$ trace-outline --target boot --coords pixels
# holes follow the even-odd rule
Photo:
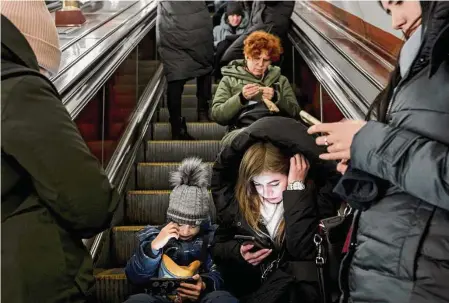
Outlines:
[[[189,134],[187,130],[187,127],[185,117],[181,117],[177,119],[176,118],[174,119],[170,118],[171,127],[172,135],[172,140],[197,140]]]
[[[198,117],[199,121],[211,122],[212,120],[210,117],[209,107],[209,103],[208,101],[202,102],[200,101],[198,105]]]

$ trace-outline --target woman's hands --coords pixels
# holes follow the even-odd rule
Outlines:
[[[308,134],[323,133],[327,133],[327,135],[321,136],[316,139],[317,145],[323,145],[328,146],[327,149],[328,153],[322,154],[321,153],[320,158],[326,160],[347,160],[351,158],[350,149],[354,136],[367,122],[360,120],[344,120],[344,121],[333,123],[325,123],[314,125],[308,129]],[[341,171],[345,171],[345,163],[341,163],[340,167]]]
[[[244,260],[248,262],[250,264],[254,266],[256,266],[262,262],[265,258],[271,254],[272,250],[270,249],[261,249],[255,252],[250,252],[251,248],[252,250],[254,246],[253,244],[242,244],[240,248],[240,252]]]
[[[154,250],[158,250],[164,247],[172,237],[173,238],[179,239],[179,227],[176,223],[170,222],[170,223],[166,225],[152,242],[150,247]]]
[[[257,84],[251,83],[253,84],[247,84],[244,86],[243,87],[242,91],[243,97],[247,100],[249,100],[256,96],[259,92],[259,85]]]
[[[304,182],[305,180],[310,166],[308,161],[304,156],[300,154],[297,154],[290,158],[290,166],[288,176],[288,184],[298,181]]]
[[[270,87],[262,87],[257,84],[253,83],[251,84],[247,84],[243,87],[242,91],[243,97],[247,100],[249,100],[254,97],[261,92],[262,92],[262,97],[263,99],[272,100],[274,96],[274,89]]]

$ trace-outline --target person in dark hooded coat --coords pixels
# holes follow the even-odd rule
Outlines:
[[[312,133],[328,133],[316,139],[319,145],[329,145],[327,154],[321,156],[326,159],[350,159],[349,166],[339,165],[344,175],[335,190],[358,211],[354,225],[349,253],[343,262],[341,272],[342,302],[383,302],[400,303],[404,302],[421,303],[427,302],[438,303],[449,302],[449,135],[449,1],[382,1],[382,6],[392,17],[394,27],[403,31],[407,39],[401,50],[397,66],[387,87],[373,103],[372,112],[376,113],[377,120],[361,121],[349,121],[314,126],[308,131]]]
[[[250,22],[244,34],[240,35],[230,46],[226,51],[221,58],[221,67],[236,59],[243,59],[243,43],[248,35],[255,31],[261,30],[272,34],[279,37],[284,41],[290,25],[290,20],[294,7],[296,1],[254,1],[252,7],[250,18]]]
[[[173,140],[186,140],[193,139],[188,133],[185,118],[181,116],[181,103],[184,86],[189,79],[197,78],[198,114],[207,118],[208,114],[208,101],[212,99],[211,84],[211,74],[213,67],[214,59],[213,26],[208,9],[204,1],[159,1],[157,11],[157,39],[158,51],[164,67],[164,72],[168,82],[167,93],[167,99]]]
[[[323,151],[315,146],[313,138],[306,133],[306,127],[294,119],[281,117],[267,117],[258,120],[245,129],[227,146],[221,151],[213,168],[211,189],[216,209],[219,226],[212,250],[212,255],[222,274],[229,291],[243,302],[305,302],[319,302],[319,297],[315,260],[316,253],[313,238],[320,218],[334,216],[341,200],[336,198],[331,192],[338,176],[334,166],[324,163],[317,156]],[[272,251],[261,249],[254,253],[259,255],[257,260],[249,259],[246,243],[240,243],[234,239],[234,235],[249,235],[262,238],[271,243]],[[308,172],[292,173],[292,169],[297,167],[299,157],[307,160],[309,164]],[[283,237],[281,223],[273,230],[273,218],[281,219],[285,223]],[[269,273],[270,264],[279,259],[279,269]],[[248,219],[248,213],[259,215],[259,219]],[[251,211],[245,211],[244,205],[248,205]],[[262,284],[261,280],[265,272],[267,276]],[[260,222],[257,229],[253,226],[255,222]],[[296,183],[305,185],[296,188]],[[267,179],[259,174],[268,175]],[[287,170],[289,186],[287,187]],[[246,194],[251,192],[251,198]]]

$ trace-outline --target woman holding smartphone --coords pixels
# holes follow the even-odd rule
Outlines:
[[[332,173],[320,166],[318,156],[321,151],[315,146],[313,138],[308,136],[302,124],[290,118],[276,117],[261,118],[245,129],[233,140],[231,145],[224,148],[213,168],[212,191],[219,221],[219,226],[212,251],[213,257],[223,276],[229,291],[244,302],[300,302],[319,302],[319,294],[315,263],[315,246],[313,240],[320,217],[328,217],[336,214],[339,200],[333,200],[330,191],[333,187],[330,181]],[[246,242],[237,240],[236,235],[251,236],[260,240]],[[262,248],[264,242],[270,244]]]
[[[393,27],[403,31],[407,40],[402,48],[397,65],[386,88],[374,102],[367,121],[353,121],[316,125],[309,129],[309,133],[328,133],[316,139],[317,144],[327,146],[328,153],[321,155],[322,159],[350,159],[349,166],[341,164],[338,168],[345,174],[337,191],[344,186],[345,191],[342,195],[351,205],[359,210],[353,228],[350,253],[342,265],[341,284],[345,302],[449,302],[449,231],[449,42],[449,1],[382,1],[381,6],[392,16]],[[378,121],[370,120],[372,112],[376,114]]]

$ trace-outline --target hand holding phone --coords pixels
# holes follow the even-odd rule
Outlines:
[[[300,112],[300,116],[302,120],[306,123],[311,126],[314,125],[321,124],[321,121],[314,117],[305,111],[303,110],[301,111]]]
[[[267,249],[271,249],[272,245],[270,241],[266,239],[259,238],[253,237],[255,236],[241,235],[235,235],[234,238],[236,240],[243,245],[249,243],[253,245],[255,249],[262,249],[266,248]]]
[[[252,252],[254,245],[250,243],[246,243],[248,244],[242,244],[240,248],[240,252],[244,260],[248,262],[250,264],[254,266],[255,266],[259,265],[262,261],[272,253],[272,249],[268,249],[266,248],[260,249],[254,252]]]

